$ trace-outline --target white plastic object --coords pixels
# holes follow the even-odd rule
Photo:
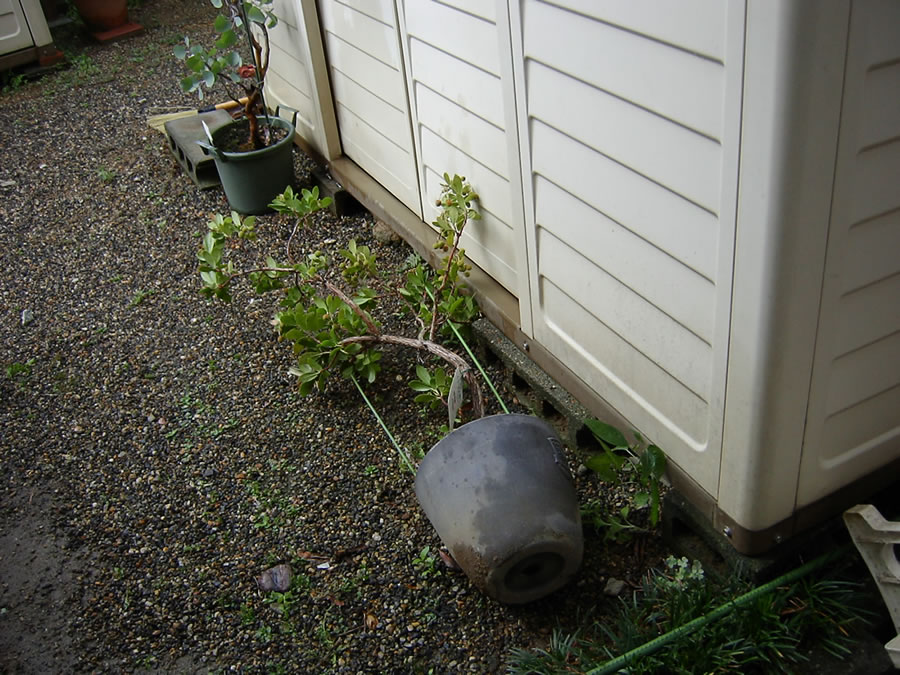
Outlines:
[[[889,612],[898,635],[888,642],[885,646],[895,668],[900,668],[900,564],[894,549],[900,542],[900,522],[886,520],[875,506],[869,505],[857,505],[844,512],[844,520],[853,541],[867,565],[871,575],[876,582]]]

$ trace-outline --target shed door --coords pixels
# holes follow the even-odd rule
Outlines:
[[[321,27],[323,32],[333,96],[343,152],[417,214],[423,216],[418,183],[418,174],[411,131],[409,106],[394,4],[392,0],[322,0],[319,5]]]
[[[33,46],[34,41],[28,28],[26,19],[23,9],[19,0],[0,0],[0,54],[6,54]]]
[[[469,258],[517,297],[527,293],[527,279],[520,272],[525,269],[525,246],[518,141],[515,125],[515,106],[506,1],[426,0],[399,0],[401,32],[406,57],[408,84],[426,222],[434,221],[439,213],[434,200],[440,194],[443,173],[464,175],[480,195],[479,208],[482,219],[468,224],[462,243]]]
[[[651,437],[712,496],[717,494],[723,418],[736,202],[743,53],[744,2],[712,0],[600,3],[590,0],[523,0],[513,4],[513,26],[521,37],[522,69],[517,79],[534,337],[639,429]]]

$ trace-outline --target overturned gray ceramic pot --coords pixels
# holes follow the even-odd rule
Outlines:
[[[424,511],[452,556],[474,584],[488,595],[506,603],[526,603],[542,597],[560,588],[576,573],[582,561],[583,539],[579,509],[572,477],[565,464],[560,440],[552,428],[540,419],[525,415],[506,414],[487,417],[466,424],[446,436],[431,449],[419,466],[415,482],[416,495]]]

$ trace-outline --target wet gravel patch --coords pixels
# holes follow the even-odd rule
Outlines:
[[[196,250],[209,215],[228,210],[221,190],[198,192],[173,159],[161,134],[147,127],[146,118],[163,107],[196,107],[197,100],[178,91],[182,65],[169,55],[182,33],[202,40],[214,11],[205,4],[160,0],[133,11],[146,34],[105,46],[93,45],[71,31],[62,36],[72,64],[0,97],[0,366],[0,429],[2,580],[0,595],[0,667],[6,672],[495,672],[504,670],[510,648],[545,644],[553,627],[574,628],[590,609],[612,606],[601,590],[610,575],[635,584],[647,566],[660,559],[656,540],[615,548],[589,536],[583,573],[564,591],[526,607],[506,607],[487,599],[437,559],[415,560],[426,545],[435,552],[441,544],[415,501],[412,478],[349,382],[335,381],[323,393],[301,398],[288,371],[292,356],[269,326],[274,304],[240,289],[229,306],[199,298]],[[385,371],[367,391],[402,446],[422,453],[439,439],[440,414],[422,415],[405,383],[414,373],[415,359],[394,350],[385,357]],[[410,251],[405,245],[379,242],[372,234],[373,218],[365,213],[341,219],[321,213],[298,245],[333,253],[351,237],[372,248],[384,269],[401,269]],[[263,216],[260,241],[236,253],[252,260],[284,245],[291,226],[277,216]],[[287,593],[260,590],[257,577],[279,563],[289,565],[294,579]],[[298,187],[312,164],[296,152]],[[593,496],[597,486],[580,476],[578,489]],[[515,392],[502,391],[516,411]]]

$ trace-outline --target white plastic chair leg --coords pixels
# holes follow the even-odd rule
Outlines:
[[[871,575],[876,582],[890,614],[898,636],[889,641],[885,646],[895,668],[900,669],[900,563],[894,549],[900,542],[900,522],[887,521],[873,505],[857,505],[844,512],[844,520],[853,541],[867,565]]]

